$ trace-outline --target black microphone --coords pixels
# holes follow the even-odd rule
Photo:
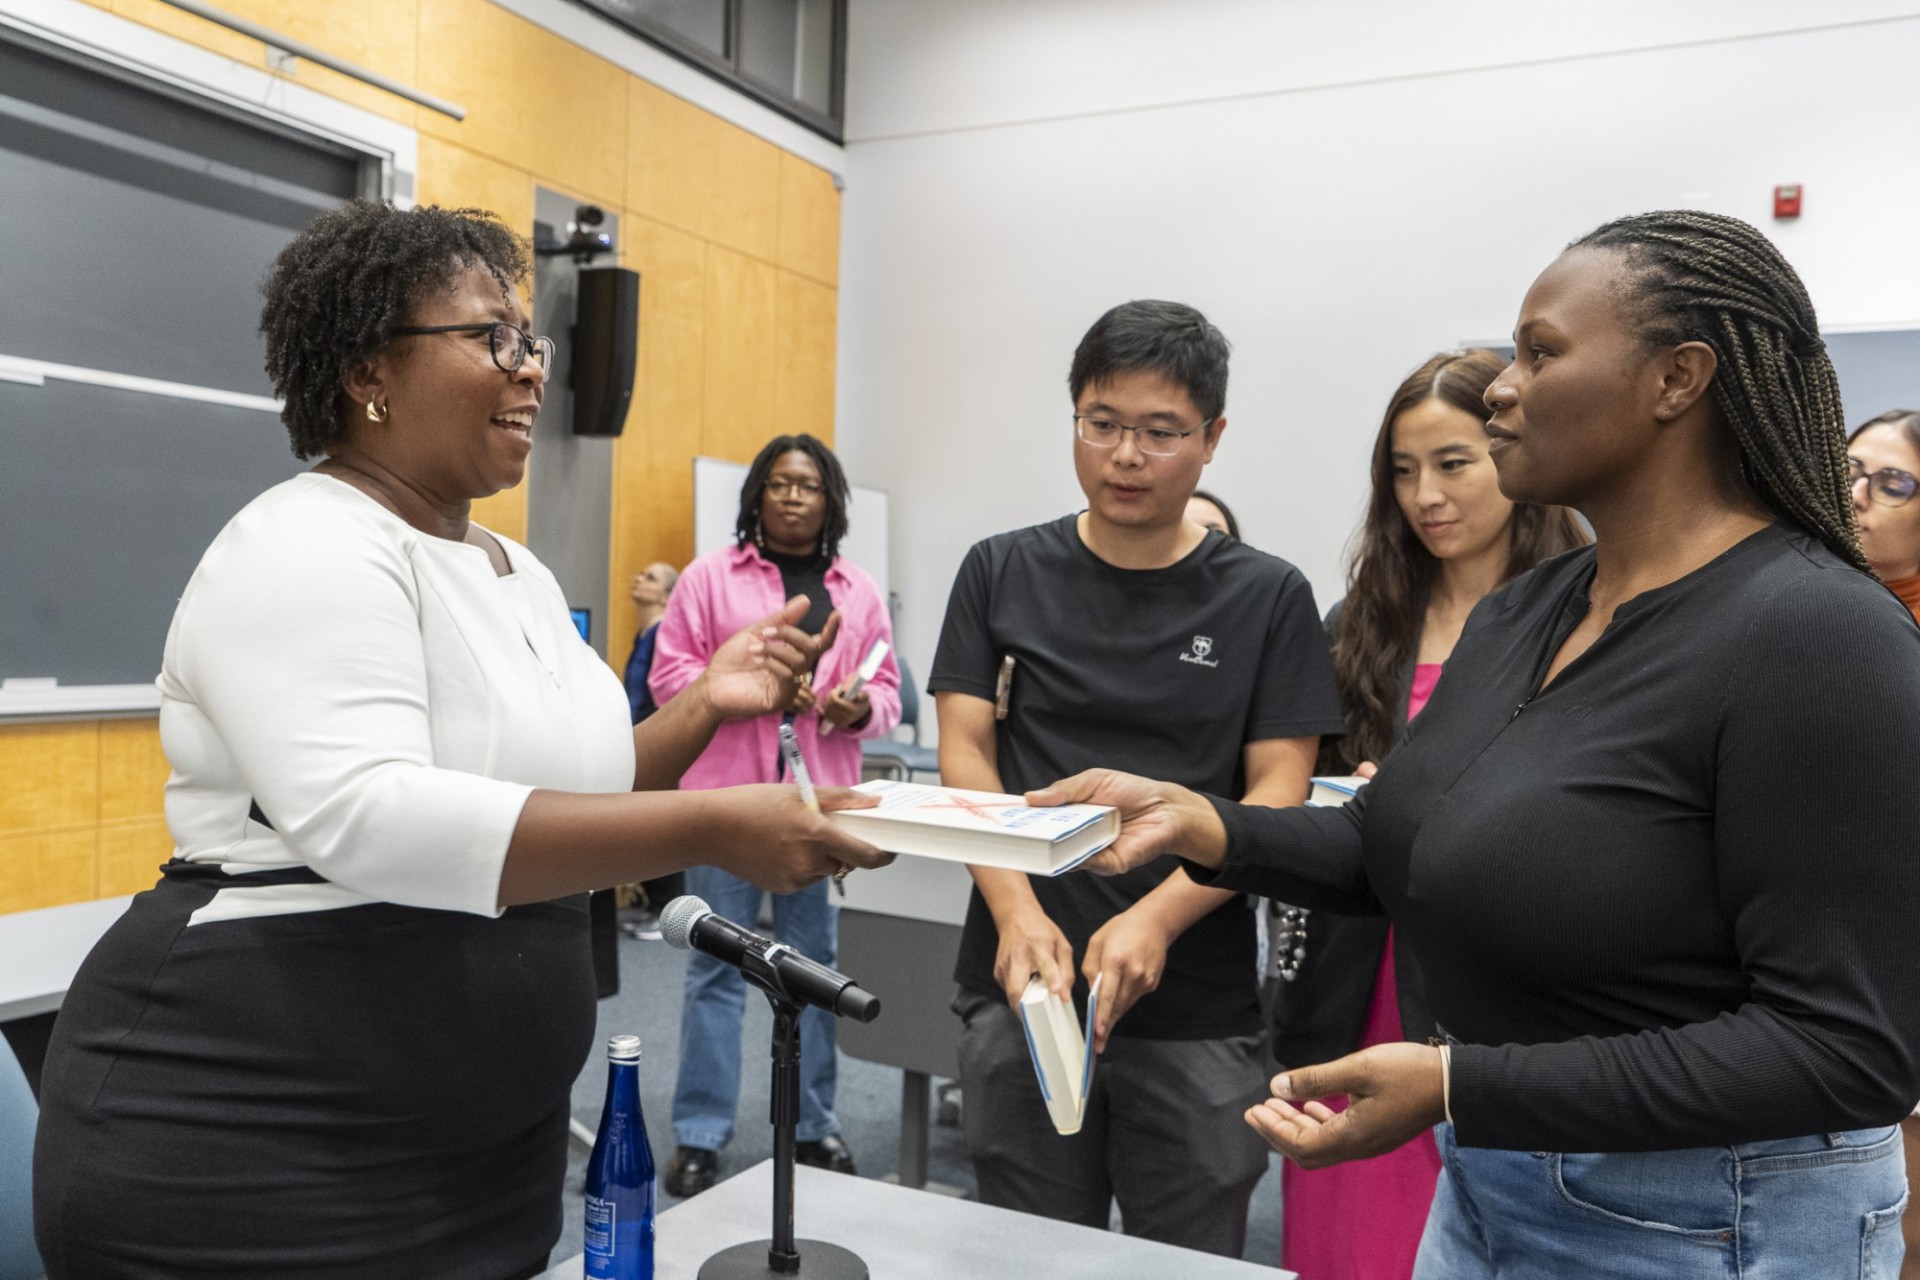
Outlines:
[[[749,978],[763,985],[762,978],[770,973],[772,982],[789,998],[863,1023],[872,1021],[881,1012],[878,998],[856,985],[852,979],[797,952],[786,945],[753,932],[715,914],[703,899],[690,895],[673,898],[660,914],[661,937],[676,949],[697,949],[743,970]]]

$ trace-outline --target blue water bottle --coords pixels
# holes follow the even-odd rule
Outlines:
[[[615,1035],[608,1041],[609,1067],[606,1099],[586,1178],[584,1274],[590,1280],[652,1280],[654,1270],[655,1170],[643,1118],[638,1077],[640,1041],[636,1035]]]

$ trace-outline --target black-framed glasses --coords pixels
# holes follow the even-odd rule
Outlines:
[[[1848,457],[1850,487],[1866,480],[1869,500],[1890,507],[1899,507],[1911,500],[1920,489],[1920,479],[1908,472],[1895,468],[1881,468],[1870,473],[1857,458]]]
[[[819,482],[806,480],[771,479],[765,482],[765,490],[777,499],[790,494],[806,498],[818,497],[824,490],[824,486]]]
[[[1172,456],[1178,454],[1186,437],[1206,429],[1216,419],[1208,418],[1189,430],[1158,426],[1129,426],[1098,415],[1075,415],[1076,434],[1081,441],[1095,448],[1108,449],[1116,448],[1126,432],[1133,432],[1136,445],[1143,454],[1154,456]]]
[[[550,337],[531,337],[517,326],[503,321],[481,323],[400,327],[392,331],[396,336],[467,332],[476,333],[485,331],[489,334],[491,358],[498,368],[509,374],[518,372],[530,355],[543,373],[551,372],[556,346]]]

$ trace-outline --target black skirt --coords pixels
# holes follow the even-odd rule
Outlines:
[[[385,904],[189,925],[187,919],[223,886],[318,880],[306,870],[238,876],[175,861],[156,888],[140,895],[84,962],[59,1015],[46,1061],[34,1168],[36,1234],[51,1280],[217,1275],[355,1280],[500,1280],[541,1264],[558,1237],[571,1085],[590,1052],[596,1022],[585,897],[511,909],[498,919]]]

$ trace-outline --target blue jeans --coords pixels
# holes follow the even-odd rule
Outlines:
[[[747,987],[738,969],[693,950],[688,963],[682,1016],[679,1069],[672,1114],[677,1145],[719,1150],[730,1140],[734,1127],[742,1060],[742,1021]],[[833,1110],[837,1069],[834,1016],[811,1006],[801,1016],[801,1099],[795,1138],[801,1142],[817,1141],[840,1130]],[[775,938],[811,959],[832,966],[836,959],[837,911],[829,902],[826,881],[796,893],[772,896]],[[754,929],[764,891],[713,867],[697,866],[686,871],[686,892],[704,899],[719,916]],[[754,1055],[757,1062],[767,1062],[764,1051]]]
[[[1638,1153],[1566,1154],[1457,1147],[1450,1123],[1436,1129],[1443,1169],[1415,1268],[1415,1280],[1690,1280],[1695,1277],[1738,1280],[1896,1280],[1902,1263],[1901,1214],[1907,1199],[1901,1132],[1897,1126],[1713,1148]]]

